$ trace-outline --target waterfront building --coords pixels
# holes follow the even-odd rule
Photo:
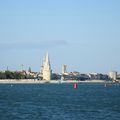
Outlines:
[[[107,74],[97,73],[92,73],[88,74],[88,75],[91,81],[92,80],[109,80],[109,78]]]
[[[109,78],[112,80],[116,80],[117,78],[117,72],[116,71],[113,71],[109,72]]]

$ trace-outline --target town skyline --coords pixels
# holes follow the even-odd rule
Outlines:
[[[115,82],[119,82],[120,78],[120,74],[116,71],[110,71],[106,74],[93,72],[91,73],[83,73],[75,70],[73,71],[68,71],[67,69],[67,65],[62,65],[62,68],[60,73],[56,72],[53,72],[52,68],[51,70],[51,63],[48,52],[47,52],[44,58],[43,57],[43,61],[39,71],[38,72],[32,71],[32,70],[30,66],[28,70],[24,70],[24,65],[21,65],[22,69],[18,71],[12,71],[8,69],[8,67],[7,66],[7,70],[3,71],[0,71],[0,79],[15,79],[13,80],[18,79],[16,80],[21,79],[33,79],[35,82],[35,80],[40,81],[38,80],[43,81],[49,83],[52,81],[50,80],[56,80],[54,81],[59,82],[62,81],[60,82],[66,81],[68,82],[70,80],[74,81],[74,80],[78,81],[82,81],[93,80],[94,82],[98,82],[102,81],[100,82],[110,81],[110,80]]]
[[[70,67],[65,64],[62,64],[61,67],[62,68],[58,71],[54,71],[56,70],[52,69],[51,64],[51,59],[50,59],[48,51],[47,50],[46,55],[43,56],[39,71],[34,71],[31,66],[26,66],[25,68],[25,65],[21,64],[20,67],[20,69],[15,69],[17,70],[11,69],[10,70],[8,66],[7,65],[6,69],[0,70],[1,71],[27,71],[25,72],[29,71],[39,73],[40,73],[44,70],[42,70],[44,65],[44,63],[47,59],[46,65],[49,64],[50,65],[51,73],[53,72],[54,73],[62,74],[64,68],[66,72],[69,73],[79,72],[81,74],[98,74],[96,73],[105,74],[109,74],[109,72],[120,72],[115,70],[107,71],[106,73],[94,71],[84,72],[76,70],[69,71],[71,70],[67,69]],[[50,67],[46,68],[49,69],[49,68]]]

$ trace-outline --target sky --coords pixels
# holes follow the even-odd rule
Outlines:
[[[33,71],[39,72],[44,57],[47,51],[48,52],[51,60],[51,65],[53,72],[61,72],[61,67],[63,64],[67,65],[67,72],[78,71],[82,73],[89,73],[94,72],[103,73],[107,73],[114,70],[120,72],[120,10],[120,0],[0,0],[0,70],[6,70],[7,68],[11,70],[22,70],[21,66],[23,65],[24,69],[28,70],[29,65]]]

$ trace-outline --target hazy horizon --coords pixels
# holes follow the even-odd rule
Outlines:
[[[88,73],[92,72],[107,73],[113,70],[120,72],[120,58],[119,53],[120,49],[119,45],[120,45],[120,1],[118,0],[112,1],[114,0],[62,0],[58,1],[54,0],[43,0],[45,1],[37,0],[22,0],[18,1],[14,0],[1,0],[0,3],[0,54],[0,70],[5,70],[7,67],[11,70],[21,70],[21,65],[23,64],[26,71],[30,66],[33,71],[39,72],[45,55],[48,50],[50,57],[51,65],[53,72],[61,72],[61,68],[62,64],[68,65],[67,66],[68,71],[78,71],[82,73]]]

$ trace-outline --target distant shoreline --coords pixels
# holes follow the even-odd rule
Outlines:
[[[47,84],[45,83],[52,84],[58,84],[62,83],[60,84],[65,83],[69,83],[67,84],[72,83],[105,83],[103,84],[108,83],[114,83],[112,81],[98,80],[89,80],[83,81],[69,80],[65,81],[55,80],[50,80],[50,82],[43,81],[43,80],[29,79],[23,79],[17,80],[13,79],[15,80],[11,79],[0,79],[0,84]]]

